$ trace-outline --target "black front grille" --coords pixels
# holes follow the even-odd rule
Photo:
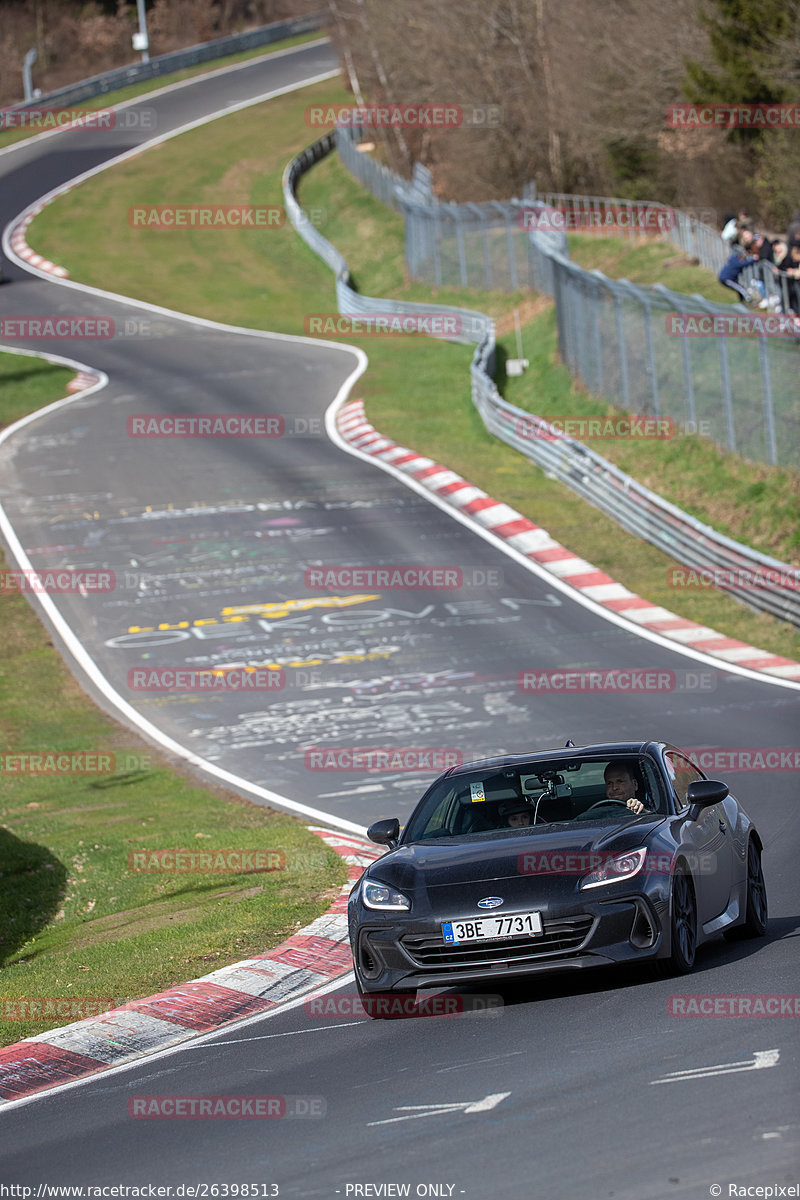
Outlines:
[[[494,962],[525,961],[575,952],[585,941],[593,925],[592,916],[578,916],[543,923],[543,934],[537,937],[509,938],[488,942],[474,942],[456,945],[444,943],[442,936],[424,936],[406,935],[401,940],[401,945],[416,965],[423,967],[447,967],[490,964]]]

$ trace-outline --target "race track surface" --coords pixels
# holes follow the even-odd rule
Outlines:
[[[660,737],[685,747],[792,748],[800,725],[799,691],[729,673],[649,642],[582,606],[390,476],[334,446],[324,433],[323,415],[359,364],[347,348],[231,332],[156,313],[151,338],[27,345],[67,355],[109,375],[109,384],[30,423],[0,446],[1,502],[34,568],[69,566],[115,572],[115,591],[55,597],[59,610],[114,690],[164,734],[216,767],[345,821],[363,825],[384,815],[404,818],[436,770],[381,772],[314,770],[309,748],[416,748],[460,751],[464,757],[618,738]],[[710,946],[690,979],[655,982],[639,973],[566,976],[517,990],[498,1013],[388,1022],[316,1015],[302,1006],[0,1114],[0,1182],[17,1184],[274,1183],[289,1197],[402,1194],[346,1191],[348,1184],[409,1184],[411,1195],[641,1197],[728,1195],[728,1184],[793,1183],[798,1164],[796,1022],[774,1018],[676,1019],[666,1009],[670,994],[786,994],[796,989],[797,773],[725,773],[763,832],[772,921],[768,943]],[[0,155],[2,226],[46,191],[134,145],[139,133],[60,134]],[[159,132],[333,69],[334,54],[322,45],[141,100],[157,111]],[[154,1094],[301,1095],[314,1115],[276,1120],[136,1120],[127,1115],[131,1097]],[[244,663],[282,665],[286,686],[269,692],[148,694],[130,690],[128,672],[135,667],[219,668]],[[655,668],[675,673],[673,690],[641,695],[546,695],[519,692],[520,670],[564,667]],[[137,413],[202,413],[281,415],[284,436],[255,439],[133,439],[125,420]],[[136,306],[97,298],[9,267],[0,302],[8,315],[110,314],[122,323],[148,315]],[[314,589],[306,573],[322,564],[461,568],[464,584],[455,590]]]

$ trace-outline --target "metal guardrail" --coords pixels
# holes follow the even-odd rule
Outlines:
[[[267,45],[285,38],[321,29],[326,15],[319,13],[303,17],[276,22],[245,32],[231,35],[152,58],[147,63],[136,63],[108,71],[56,90],[32,100],[9,106],[10,111],[22,111],[32,108],[77,104],[100,95],[218,58]]]
[[[597,453],[542,420],[504,401],[491,381],[487,382],[473,371],[473,400],[488,430],[519,451],[630,532],[652,544],[698,573],[696,579],[672,578],[677,592],[683,587],[718,586],[751,607],[800,626],[800,571],[728,538],[652,492]]]
[[[334,131],[321,138],[289,162],[284,171],[282,183],[285,209],[288,219],[309,247],[317,253],[335,274],[337,302],[340,313],[354,317],[367,324],[389,314],[418,316],[434,314],[455,317],[445,340],[470,344],[481,343],[488,338],[494,347],[494,324],[490,317],[478,311],[449,306],[418,303],[364,296],[351,287],[349,267],[343,256],[312,224],[298,203],[295,192],[297,182],[303,174],[335,148],[337,135]],[[445,336],[434,332],[431,336]]]
[[[486,428],[633,533],[699,573],[711,572],[711,581],[752,608],[769,613],[800,627],[800,571],[725,537],[635,481],[597,453],[501,397],[493,380],[496,347],[494,324],[488,317],[466,310],[404,303],[403,311],[430,312],[433,308],[483,318],[484,326],[470,368],[473,401]],[[302,174],[332,151],[338,138],[332,132],[289,162],[283,174],[284,205],[290,221],[306,242],[335,272],[339,311],[366,315],[401,310],[397,301],[360,296],[350,285],[347,261],[311,224],[296,199],[295,186]],[[537,254],[552,261],[555,256],[550,234],[533,234]]]

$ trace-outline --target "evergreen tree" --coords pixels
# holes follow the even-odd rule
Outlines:
[[[797,32],[798,13],[797,4],[781,0],[708,0],[700,6],[699,18],[708,35],[712,57],[716,66],[710,69],[695,61],[687,61],[683,90],[686,97],[692,104],[771,104],[793,99],[788,83],[778,66],[779,51]],[[752,141],[763,135],[761,130],[732,130],[730,137],[734,140]]]

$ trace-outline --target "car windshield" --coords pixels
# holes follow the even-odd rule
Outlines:
[[[470,837],[502,832],[543,830],[554,824],[599,820],[636,819],[638,814],[628,806],[628,799],[640,800],[646,813],[666,813],[666,803],[653,763],[643,757],[607,757],[600,759],[556,759],[512,766],[476,766],[475,770],[444,778],[434,785],[410,820],[403,839],[407,842],[446,837]]]

